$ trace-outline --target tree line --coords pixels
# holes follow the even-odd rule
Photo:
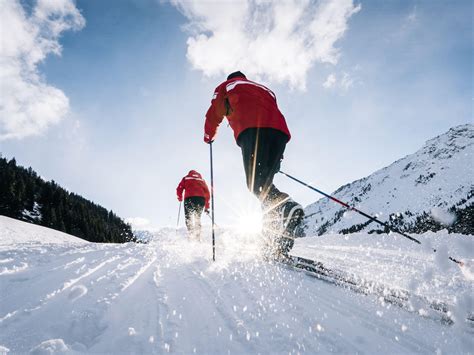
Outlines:
[[[115,243],[136,242],[130,226],[112,212],[76,194],[68,192],[53,181],[45,181],[34,172],[31,167],[27,169],[18,165],[13,157],[10,161],[0,156],[0,214],[17,219],[40,225],[61,231],[91,242],[110,242]]]
[[[470,201],[473,195],[472,189],[466,198],[463,199],[456,204],[447,209],[453,218],[452,223],[444,224],[434,218],[431,212],[423,212],[415,217],[413,221],[409,219],[415,215],[410,211],[399,214],[391,214],[388,221],[386,222],[389,226],[406,233],[410,233],[421,234],[430,231],[434,232],[445,229],[450,233],[456,233],[470,235],[474,235],[474,203]],[[373,222],[369,220],[363,223],[353,225],[340,231],[343,234],[349,234],[358,232],[366,228],[366,227]],[[368,231],[368,233],[388,233],[391,229],[381,227],[373,223],[374,229]]]

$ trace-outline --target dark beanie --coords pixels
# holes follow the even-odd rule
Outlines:
[[[246,77],[242,72],[238,71],[237,71],[235,72],[234,72],[228,75],[227,80],[229,80],[237,77],[241,77],[246,78]]]

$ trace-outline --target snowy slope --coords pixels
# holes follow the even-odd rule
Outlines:
[[[443,223],[451,223],[453,217],[445,212],[455,205],[459,210],[474,203],[474,127],[471,123],[452,128],[446,133],[430,140],[418,151],[364,178],[343,186],[332,194],[338,198],[372,215],[377,214],[381,220],[387,221],[390,215],[396,216],[402,229],[413,227],[416,218],[424,213]],[[337,233],[352,227],[353,231],[368,231],[381,228],[374,224],[364,225],[367,221],[364,217],[354,212],[346,212],[342,206],[323,198],[308,206],[305,210],[309,235],[319,235],[329,232]]]
[[[474,312],[474,295],[473,291],[474,281],[474,238],[468,235],[454,234],[448,234],[445,230],[436,233],[430,232],[415,236],[423,245],[416,244],[396,234],[378,234],[356,233],[344,235],[330,234],[314,238],[310,237],[297,240],[292,252],[296,255],[319,261],[329,268],[340,270],[354,275],[362,279],[377,282],[393,289],[401,289],[409,291],[414,295],[422,296],[431,300],[441,301],[453,306],[452,310],[463,317],[468,313]],[[461,267],[449,260],[449,255],[465,262],[467,266]],[[434,254],[433,249],[438,250]]]
[[[0,215],[0,246],[5,245],[26,243],[31,244],[44,244],[48,243],[61,244],[81,244],[88,243],[86,241],[71,235],[44,227],[20,221],[15,219]]]
[[[2,220],[0,236],[5,242],[0,247],[0,263],[23,262],[28,266],[0,276],[0,349],[8,349],[13,353],[48,353],[48,349],[58,352],[117,353],[213,353],[271,353],[280,354],[328,352],[349,353],[470,353],[474,347],[472,330],[462,322],[449,326],[382,303],[376,297],[357,294],[283,267],[262,262],[257,257],[259,251],[256,237],[223,230],[217,231],[217,262],[210,262],[210,242],[199,243],[186,240],[184,231],[165,230],[157,234],[150,244],[127,244],[59,243],[42,244],[28,243],[28,238],[38,239],[35,235],[26,231],[21,242],[7,239],[18,231],[19,225],[15,221]],[[391,257],[391,252],[385,255],[380,247],[381,263]]]

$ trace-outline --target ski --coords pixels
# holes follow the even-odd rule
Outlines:
[[[391,288],[376,282],[363,279],[352,274],[339,270],[326,267],[323,263],[302,257],[289,255],[278,259],[277,262],[287,267],[303,272],[308,275],[329,283],[366,295],[373,295],[378,296],[379,301],[395,305],[404,309],[410,312],[417,313],[421,316],[438,320],[447,325],[452,325],[454,321],[449,310],[449,306],[444,302],[430,300],[422,296],[411,294],[408,290]],[[470,326],[474,326],[474,314],[469,314],[466,319]]]

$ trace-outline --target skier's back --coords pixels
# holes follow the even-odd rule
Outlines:
[[[284,117],[278,107],[275,94],[265,86],[248,80],[242,72],[234,72],[228,76],[227,80],[217,87],[206,116],[204,141],[211,144],[216,137],[217,129],[225,116],[233,130],[236,141],[242,151],[244,166],[249,190],[255,194],[261,202],[264,215],[264,232],[282,237],[279,241],[279,252],[287,253],[293,244],[293,240],[300,228],[304,214],[302,207],[291,199],[287,194],[278,190],[273,183],[274,176],[279,170],[285,147],[291,136]]]
[[[183,202],[183,192],[184,194],[184,201],[185,221],[189,234],[195,239],[200,240],[201,226],[201,216],[204,208],[208,214],[210,194],[208,187],[201,174],[194,170],[190,170],[187,175],[182,178],[176,190],[178,200]]]

